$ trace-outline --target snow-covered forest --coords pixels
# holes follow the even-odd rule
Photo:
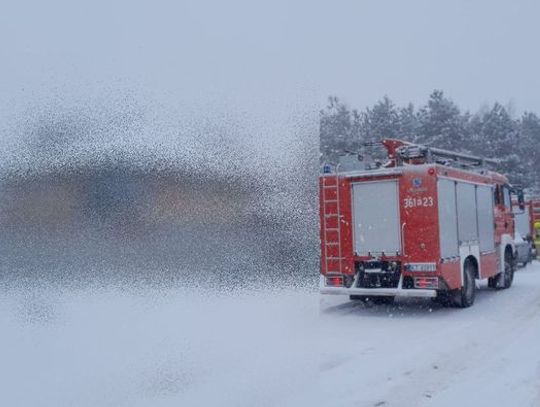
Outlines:
[[[328,106],[320,112],[320,131],[321,161],[335,161],[336,156],[346,151],[357,151],[362,143],[375,141],[385,138],[398,138],[426,145],[498,159],[500,163],[498,170],[508,175],[512,183],[523,185],[530,194],[538,194],[540,190],[540,178],[536,175],[540,169],[540,117],[533,112],[525,112],[518,116],[514,114],[512,107],[496,103],[490,106],[485,106],[475,113],[462,109],[441,90],[434,90],[425,104],[419,107],[410,103],[404,106],[398,106],[387,95],[374,105],[363,110],[358,110],[350,107],[335,96],[329,97]]]

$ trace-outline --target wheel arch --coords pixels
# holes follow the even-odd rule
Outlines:
[[[479,269],[479,260],[474,255],[470,255],[466,257],[464,261],[464,267],[467,262],[473,263],[472,264],[474,268],[474,275],[475,279],[479,279],[480,278]]]

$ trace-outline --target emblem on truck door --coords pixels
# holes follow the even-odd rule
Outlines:
[[[422,185],[422,180],[419,178],[414,178],[412,181],[413,186],[416,188],[420,188]]]

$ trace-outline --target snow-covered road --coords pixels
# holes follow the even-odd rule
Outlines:
[[[71,288],[57,286],[23,287],[0,287],[0,406],[35,407],[155,407],[202,406],[261,407],[312,405],[308,404],[317,387],[318,361],[316,348],[312,346],[317,322],[318,301],[316,292],[286,290],[218,291],[180,287],[155,288],[99,287]]]
[[[516,273],[513,287],[509,290],[495,292],[482,285],[473,307],[468,309],[443,308],[424,300],[411,300],[401,301],[392,306],[375,306],[368,308],[362,304],[335,297],[321,298],[321,339],[322,350],[320,379],[323,404],[337,406],[413,406],[417,407],[478,406],[502,407],[509,406],[540,406],[540,263],[536,262]]]
[[[406,407],[488,406],[493,407],[540,406],[540,262],[517,272],[514,287],[505,291],[480,290],[475,305],[468,309],[433,307],[429,301],[402,301],[393,306],[375,306],[370,308],[335,297],[320,298],[316,290],[270,289],[221,291],[181,287],[83,287],[3,285],[0,298],[0,406],[154,407],[163,406],[369,407],[373,406]]]

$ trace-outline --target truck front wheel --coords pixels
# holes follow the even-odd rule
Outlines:
[[[503,288],[505,289],[510,288],[513,282],[515,267],[515,263],[512,254],[508,249],[505,253],[505,264],[504,283]]]
[[[504,258],[504,274],[500,273],[488,279],[488,287],[495,289],[505,289],[510,288],[513,282],[515,268],[515,264],[514,259],[510,250],[506,250]],[[502,285],[498,284],[502,281]]]

